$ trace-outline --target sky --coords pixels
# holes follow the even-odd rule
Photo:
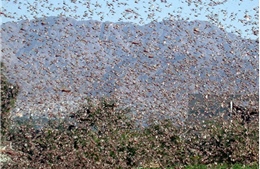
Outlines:
[[[225,29],[226,31],[235,33],[245,38],[249,38],[254,39],[258,38],[259,22],[259,4],[258,0],[170,0],[92,0],[58,0],[54,1],[48,0],[3,0],[1,6],[1,23],[26,19],[33,19],[36,17],[53,16],[62,15],[79,20],[87,20],[91,19],[101,21],[107,21],[116,22],[120,21],[127,22],[133,22],[137,24],[143,25],[155,20],[160,21],[164,19],[169,19],[176,20],[183,19],[191,21],[194,20],[201,20],[208,21],[216,25]]]

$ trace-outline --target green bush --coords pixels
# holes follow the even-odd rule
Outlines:
[[[17,85],[12,85],[14,84],[9,83],[5,75],[4,74],[5,68],[2,62],[1,65],[1,135],[4,136],[6,135],[9,130],[11,124],[10,111],[14,106],[15,105],[16,97],[18,93],[19,89]]]
[[[258,169],[258,164],[248,165],[235,164],[231,165],[225,164],[214,164],[212,165],[194,165],[186,166],[185,169],[209,169],[207,168],[212,169]]]
[[[140,138],[139,154],[142,155],[142,163],[149,166],[149,164],[151,164],[159,166],[169,167],[176,164],[182,164],[186,163],[187,152],[185,151],[185,147],[184,140],[180,137],[181,135],[182,130],[178,127],[172,124],[174,122],[168,119],[164,119],[166,120],[162,120],[155,123],[151,123],[148,127],[143,130],[142,135]]]
[[[244,164],[250,164],[254,162],[258,161],[259,151],[258,147],[259,141],[259,136],[258,132],[259,130],[258,123],[258,119],[248,124],[244,125],[237,121],[228,121],[221,118],[216,118],[211,120],[204,123],[197,125],[197,129],[190,132],[189,137],[186,142],[186,146],[188,149],[195,150],[194,156],[197,156],[199,160],[198,163],[203,164],[222,163],[233,164],[237,163]]]
[[[14,149],[24,154],[11,164],[6,164],[6,168],[39,168],[125,168],[211,168],[234,168],[238,168],[244,165],[249,166],[255,166],[254,164],[258,163],[258,120],[248,124],[244,125],[236,121],[230,121],[220,118],[209,119],[207,122],[183,126],[175,126],[173,121],[166,119],[153,123],[152,122],[144,129],[137,128],[135,121],[130,118],[131,111],[128,109],[121,109],[117,108],[115,103],[106,99],[102,99],[98,104],[94,104],[90,101],[86,104],[82,105],[80,109],[66,118],[61,122],[51,121],[49,125],[40,130],[36,129],[30,121],[17,124],[10,133],[10,138],[13,144]]]
[[[137,165],[135,159],[136,151],[137,147],[133,144],[134,140],[133,139],[137,133],[135,130],[134,123],[128,116],[129,110],[116,109],[114,105],[105,100],[103,100],[96,106],[91,103],[82,106],[82,108],[73,114],[70,115],[70,119],[67,119],[60,124],[51,123],[40,131],[37,131],[33,126],[23,125],[27,123],[17,126],[10,137],[12,140],[13,146],[16,150],[24,153],[23,157],[24,161],[29,161],[32,167],[50,167],[81,168],[96,166],[98,168],[129,168],[132,166]],[[21,168],[28,164],[18,162],[11,165]],[[70,122],[76,122],[76,125],[71,128]]]

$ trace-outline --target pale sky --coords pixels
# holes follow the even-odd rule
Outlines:
[[[242,37],[255,39],[259,36],[254,35],[252,30],[259,30],[258,24],[259,22],[259,4],[258,0],[180,0],[112,0],[58,0],[54,1],[48,0],[10,0],[3,0],[1,7],[2,14],[1,17],[3,23],[10,21],[15,21],[25,19],[32,19],[35,17],[52,16],[56,16],[60,14],[80,20],[87,20],[91,19],[101,21],[109,21],[116,22],[121,21],[128,22],[132,22],[143,25],[155,20],[160,21],[165,18],[176,20],[183,18],[186,20],[202,20],[209,21],[223,28],[229,32],[240,33]]]

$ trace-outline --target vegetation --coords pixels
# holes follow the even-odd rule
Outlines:
[[[53,119],[48,121],[48,125],[44,126],[40,129],[35,126],[37,122],[30,118],[17,120],[12,123],[16,124],[11,128],[10,110],[14,105],[16,96],[18,92],[18,87],[11,85],[1,71],[1,135],[13,146],[9,147],[1,148],[1,154],[6,156],[1,156],[2,168],[94,168],[185,168],[189,169],[202,168],[214,168],[218,169],[223,168],[258,168],[258,147],[259,143],[258,122],[258,118],[246,124],[242,124],[240,119],[227,120],[220,117],[210,118],[204,122],[198,121],[193,122],[189,121],[183,126],[176,126],[172,120],[166,119],[155,122],[150,122],[146,128],[138,128],[135,120],[131,118],[131,109],[120,109],[116,107],[116,101],[112,101],[108,99],[102,99],[96,104],[88,100],[87,104],[83,104],[79,110],[74,113],[70,114],[62,121]]]
[[[200,125],[192,125],[187,123],[185,127],[175,126],[173,122],[168,119],[153,123],[143,129],[138,128],[130,117],[131,110],[127,109],[118,109],[113,102],[103,99],[96,106],[90,101],[74,114],[70,114],[65,120],[59,123],[51,122],[46,126],[40,130],[33,126],[33,122],[27,121],[21,122],[9,131],[8,138],[12,145],[16,153],[11,156],[12,160],[4,163],[4,168],[93,168],[200,168],[256,168],[258,163],[258,142],[259,138],[257,120],[247,125],[243,125],[235,120],[229,121],[219,118],[213,118]]]
[[[5,75],[4,76],[5,68],[5,67],[2,62],[1,65],[1,74],[0,78],[1,82],[1,136],[5,136],[5,135],[9,130],[11,120],[10,117],[10,109],[14,107],[16,98],[17,95],[19,90],[18,86],[12,85],[14,84],[9,83]],[[2,138],[3,140],[3,137]]]

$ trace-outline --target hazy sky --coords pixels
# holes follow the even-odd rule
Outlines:
[[[78,20],[89,20],[89,19],[115,22],[120,21],[132,22],[140,24],[145,24],[155,20],[160,21],[166,18],[176,20],[182,18],[186,20],[204,20],[209,21],[225,29],[230,32],[234,32],[237,34],[241,33],[242,38],[243,37],[255,39],[259,36],[254,35],[252,30],[258,30],[259,6],[258,0],[180,0],[104,0],[57,0],[53,1],[49,0],[10,0],[3,0],[1,10],[4,14],[1,15],[2,21],[4,23],[8,21],[15,21],[23,19],[33,19],[34,17],[51,16],[56,16],[60,14],[74,18]]]

